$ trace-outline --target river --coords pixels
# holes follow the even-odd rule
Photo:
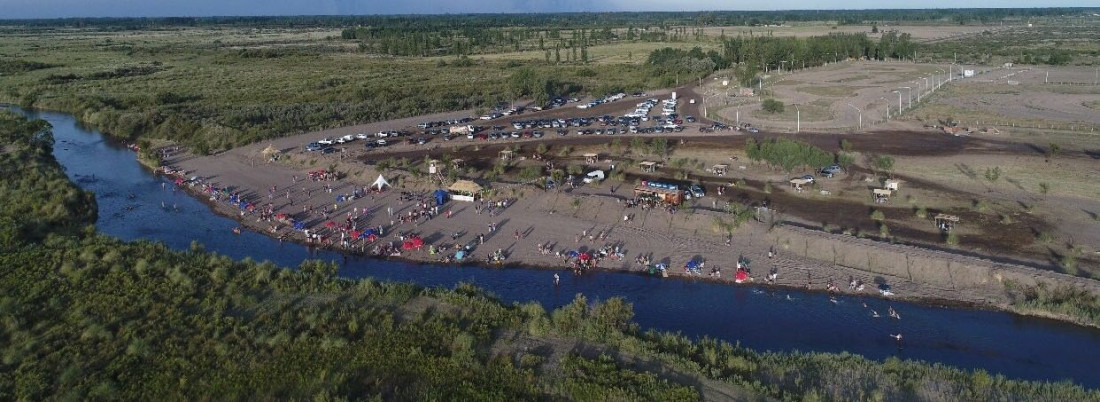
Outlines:
[[[893,356],[928,361],[968,369],[981,369],[1019,379],[1060,381],[1067,379],[1090,388],[1100,388],[1100,374],[1095,362],[1100,361],[1100,330],[1049,320],[999,312],[929,306],[888,301],[875,298],[838,297],[834,304],[823,294],[708,283],[700,281],[662,279],[625,273],[597,272],[575,277],[562,271],[562,284],[552,286],[552,273],[546,270],[439,266],[350,257],[330,252],[316,252],[296,244],[283,243],[257,233],[230,234],[234,221],[214,214],[206,205],[141,167],[132,152],[107,140],[97,132],[81,127],[72,116],[56,113],[13,110],[51,122],[57,143],[54,153],[74,183],[95,193],[99,206],[98,231],[121,239],[160,241],[177,250],[186,250],[196,240],[208,250],[238,259],[268,260],[284,266],[297,266],[304,258],[339,262],[341,277],[413,282],[426,287],[450,287],[465,281],[487,290],[506,303],[536,301],[550,309],[570,302],[578,292],[592,301],[621,296],[634,305],[635,320],[642,328],[681,333],[690,337],[713,337],[759,350],[790,351],[848,352],[879,360]],[[902,320],[885,318],[885,311],[891,305],[901,314]],[[872,318],[863,303],[883,314],[883,318]],[[899,345],[888,334],[903,333],[904,341]]]

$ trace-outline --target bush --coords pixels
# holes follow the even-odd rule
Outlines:
[[[763,101],[762,108],[765,112],[770,113],[783,113],[785,109],[784,103],[775,99],[767,99]]]

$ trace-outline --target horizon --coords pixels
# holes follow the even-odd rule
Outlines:
[[[865,11],[920,10],[1052,9],[1062,8],[1100,9],[1081,0],[1056,1],[1038,5],[1026,0],[977,0],[969,7],[913,7],[920,2],[905,0],[869,0],[812,2],[804,0],[780,0],[770,3],[773,7],[748,7],[748,3],[739,8],[713,8],[726,2],[719,0],[691,0],[679,2],[674,10],[659,0],[611,0],[594,6],[584,0],[555,0],[542,2],[533,0],[478,0],[449,3],[436,0],[410,0],[397,4],[382,5],[352,0],[324,0],[314,3],[302,2],[298,0],[275,0],[264,2],[249,0],[196,0],[184,3],[161,4],[136,0],[9,0],[6,16],[1,20],[33,20],[99,18],[197,18],[220,17],[300,17],[323,16],[416,16],[605,13],[734,13],[739,12],[768,13],[820,11],[853,12]]]

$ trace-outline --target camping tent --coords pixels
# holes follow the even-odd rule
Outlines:
[[[436,201],[437,205],[443,205],[446,201],[448,197],[448,194],[446,190],[441,189],[437,189],[434,194],[434,197]]]
[[[380,174],[378,177],[371,186],[373,188],[377,188],[378,190],[382,190],[383,186],[385,186],[392,187],[388,181]]]

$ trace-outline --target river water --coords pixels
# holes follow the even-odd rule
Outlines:
[[[893,356],[941,363],[967,369],[984,369],[1010,378],[1053,381],[1069,379],[1090,388],[1100,388],[1100,331],[1054,321],[1005,313],[899,303],[873,298],[838,297],[834,304],[823,294],[708,283],[700,281],[654,278],[626,273],[598,272],[575,277],[562,271],[562,284],[552,286],[552,272],[543,270],[440,266],[350,257],[330,252],[315,252],[297,244],[283,243],[257,233],[230,234],[235,222],[212,213],[206,205],[140,167],[131,151],[105,140],[100,133],[83,128],[68,114],[14,110],[49,121],[54,127],[56,157],[77,184],[96,193],[99,209],[98,231],[126,240],[160,241],[175,249],[185,250],[196,240],[209,250],[238,259],[268,260],[284,266],[297,266],[304,258],[340,262],[340,276],[412,282],[427,287],[451,287],[466,281],[487,290],[506,303],[536,301],[550,309],[569,303],[578,292],[592,301],[621,296],[634,305],[635,320],[642,328],[681,333],[696,338],[705,336],[733,342],[758,350],[848,352],[880,360]],[[884,317],[889,305],[901,313],[901,321]],[[905,339],[900,345],[888,335],[901,332]],[[884,316],[872,318],[864,303]]]

